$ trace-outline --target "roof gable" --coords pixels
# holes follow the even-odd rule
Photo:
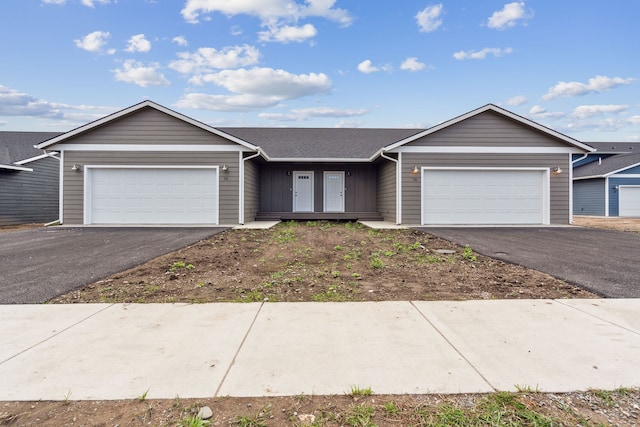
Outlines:
[[[532,130],[539,134],[543,134],[561,145],[579,149],[581,151],[591,152],[594,149],[587,145],[565,135],[504,109],[492,104],[488,104],[484,106],[452,119],[439,124],[405,139],[385,147],[384,150],[389,151],[396,149],[413,142],[419,139],[431,136],[441,131],[454,128],[453,126],[462,124],[468,121],[476,120],[484,115],[491,114],[507,119],[525,129]]]
[[[14,170],[25,170],[26,168],[14,165],[22,165],[36,159],[45,153],[41,150],[33,146],[60,134],[59,132],[32,132],[10,131],[0,131],[0,168]]]
[[[104,117],[39,144],[37,148],[46,149],[55,149],[55,145],[66,142],[74,138],[104,127],[143,111],[147,109],[151,109],[162,113],[200,129],[223,138],[252,150],[257,150],[257,147],[249,143],[189,117],[155,103],[147,100]]]

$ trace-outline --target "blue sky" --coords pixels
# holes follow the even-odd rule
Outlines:
[[[0,20],[0,130],[37,130],[66,131],[147,98],[214,126],[373,127],[429,127],[491,102],[583,141],[640,141],[640,4],[637,0],[596,1],[592,0],[458,1],[366,0],[3,0]]]

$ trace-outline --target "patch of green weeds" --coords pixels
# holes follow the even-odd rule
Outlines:
[[[276,235],[274,238],[275,242],[280,244],[287,243],[291,243],[296,241],[296,237],[293,231],[294,230],[285,229]]]
[[[196,415],[189,415],[179,421],[179,427],[206,427],[211,425],[211,422],[207,420],[204,420],[200,417]]]
[[[149,390],[148,389],[138,397],[139,402],[140,401],[142,401],[146,400]]]
[[[193,264],[187,264],[183,261],[177,261],[172,263],[169,269],[170,272],[174,272],[180,269],[184,268],[188,270],[194,269],[195,268]]]
[[[378,269],[383,268],[385,265],[383,261],[378,257],[377,256],[373,256],[370,260],[370,264],[371,268]]]
[[[342,293],[340,285],[330,285],[326,291],[321,293],[315,294],[311,296],[311,299],[316,302],[341,302],[346,301],[349,299],[348,295]]]
[[[354,427],[376,427],[376,424],[373,423],[373,418],[375,414],[375,410],[373,406],[364,404],[359,405],[354,405],[349,408],[345,415],[345,420],[348,425]]]
[[[514,386],[517,391],[521,393],[539,393],[540,391],[538,385],[534,388],[528,385],[523,385],[515,384]]]
[[[334,245],[334,250],[339,251],[340,251],[344,248],[340,245],[336,245],[335,247]]]
[[[399,414],[400,410],[396,404],[392,401],[388,402],[383,405],[385,412],[387,416],[395,416]]]
[[[340,272],[335,270],[333,271],[331,271],[331,275],[333,278],[337,278],[340,277]]]
[[[255,289],[248,292],[241,290],[240,293],[241,293],[240,297],[235,300],[237,302],[261,302],[265,300],[265,295],[262,294],[259,290]]]
[[[353,397],[362,397],[369,396],[373,395],[373,392],[371,388],[372,387],[362,388],[358,386],[352,386],[349,393],[348,394]]]
[[[429,264],[442,262],[442,258],[438,255],[433,255],[426,253],[424,254],[416,254],[415,257],[416,259],[419,264],[425,264],[429,263]]]
[[[252,415],[237,416],[229,422],[233,425],[236,425],[242,427],[266,427],[266,420],[270,417],[271,413],[271,405],[267,403],[257,414]]]
[[[469,245],[465,245],[465,246],[462,253],[462,257],[466,260],[474,262],[477,261],[477,257],[473,252]]]

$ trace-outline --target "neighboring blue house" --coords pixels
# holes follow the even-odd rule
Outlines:
[[[585,156],[574,159],[573,184],[573,211],[574,215],[640,217],[640,143],[588,143],[598,150]]]
[[[0,133],[0,226],[30,223],[45,223],[57,220],[59,216],[59,199],[60,159],[55,156],[33,146],[60,134],[49,132],[11,132],[5,131]]]

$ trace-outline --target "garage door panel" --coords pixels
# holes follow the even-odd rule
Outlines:
[[[423,174],[423,224],[542,224],[544,220],[544,199],[543,172],[538,170],[425,170]]]
[[[217,224],[218,212],[217,175],[216,169],[172,169],[134,168],[126,169],[112,168],[105,169],[95,168],[90,173],[90,222],[96,224]]]
[[[640,186],[619,186],[619,216],[640,217]]]

